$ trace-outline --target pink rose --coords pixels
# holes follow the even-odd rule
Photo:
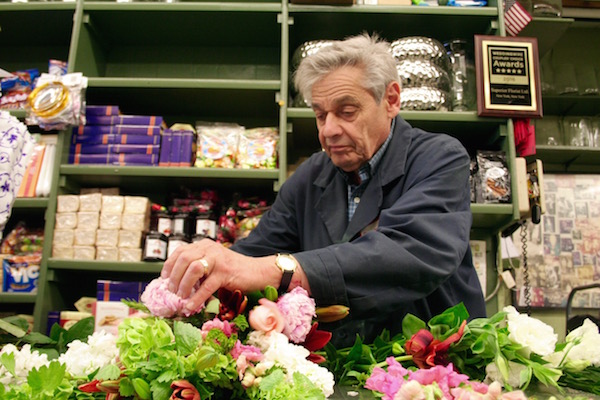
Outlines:
[[[261,298],[259,301],[259,306],[254,307],[254,309],[249,312],[249,318],[248,318],[250,326],[255,330],[261,331],[267,333],[274,331],[281,333],[283,331],[285,324],[285,319],[278,308],[277,304],[265,298]]]
[[[277,302],[277,306],[285,318],[285,327],[283,333],[294,343],[303,343],[311,329],[313,319],[316,315],[316,307],[314,299],[310,298],[307,291],[301,287],[296,287],[291,291],[281,296]]]
[[[152,315],[167,318],[179,315],[185,315],[186,317],[197,313],[203,309],[205,305],[201,304],[196,310],[192,311],[187,310],[185,306],[186,306],[188,299],[183,299],[176,294],[169,291],[168,287],[169,281],[159,277],[150,282],[145,289],[140,299],[143,304],[148,308]],[[196,291],[193,289],[192,294]]]

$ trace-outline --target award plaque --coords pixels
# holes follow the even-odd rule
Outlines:
[[[475,35],[475,53],[477,92],[477,107],[479,116],[489,116],[509,118],[541,118],[543,114],[542,109],[537,38],[491,36],[483,35]]]

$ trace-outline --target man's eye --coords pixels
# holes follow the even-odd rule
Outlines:
[[[350,110],[344,110],[340,113],[342,117],[346,119],[351,118],[356,114],[356,110],[354,109]]]

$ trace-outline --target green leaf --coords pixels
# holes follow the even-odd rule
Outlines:
[[[87,338],[94,333],[94,317],[89,317],[78,321],[65,332],[64,337],[65,344],[70,343],[75,340],[79,340],[83,342],[87,342]]]
[[[42,366],[39,368],[35,368],[30,371],[27,378],[27,382],[34,392],[52,394],[61,383],[65,375],[66,365],[62,364],[57,361],[52,361],[46,366]]]
[[[519,387],[522,388],[526,388],[529,384],[531,380],[533,371],[531,367],[529,365],[528,367],[522,370],[521,370],[519,378]]]
[[[206,346],[200,349],[197,359],[196,370],[200,371],[214,367],[217,363],[219,358],[217,352],[212,347]]]
[[[103,367],[95,374],[94,379],[97,379],[101,381],[112,380],[116,380],[120,377],[121,372],[120,368],[116,365],[112,364],[108,364]]]
[[[121,302],[128,306],[130,308],[134,310],[137,310],[147,314],[151,314],[150,310],[145,306],[142,302],[130,299],[121,299]]]
[[[51,328],[50,332],[49,337],[55,341],[58,342],[66,330],[57,323],[54,323]]]
[[[135,391],[132,383],[130,379],[126,377],[125,377],[120,380],[119,387],[119,394],[124,397],[131,397],[134,395]]]
[[[402,325],[402,332],[406,338],[410,338],[420,330],[422,329],[426,329],[427,327],[426,323],[422,320],[414,315],[409,313],[403,318]]]
[[[24,330],[27,331],[29,330],[29,325],[28,321],[24,318],[17,315],[11,315],[13,316],[9,316],[2,319],[3,320]]]
[[[429,320],[428,325],[434,337],[439,340],[443,340],[452,334],[457,331],[463,321],[468,320],[469,316],[467,309],[462,302],[447,309],[439,315],[433,317]]]
[[[197,348],[199,344],[202,340],[202,334],[200,330],[196,327],[188,323],[177,321],[175,321],[173,329],[177,351],[180,355],[185,356],[189,355]]]
[[[139,398],[145,400],[150,399],[151,395],[150,391],[150,387],[148,383],[144,380],[140,378],[135,378],[133,379],[132,380],[132,384],[135,392]]]
[[[346,358],[346,360],[351,361],[355,361],[360,360],[360,359],[362,355],[362,339],[357,335],[356,339],[354,344],[350,350]]]
[[[169,400],[173,390],[169,387],[171,382],[165,383],[158,382],[155,380],[150,382],[150,386],[152,394],[152,400]]]
[[[499,371],[501,374],[504,381],[504,382],[508,382],[509,376],[508,363],[506,359],[499,353],[498,353],[495,359],[495,362],[497,366]]]
[[[16,366],[14,353],[8,353],[8,352],[0,355],[0,363],[12,374],[10,375],[16,376],[15,367]]]
[[[0,329],[1,329],[14,336],[17,338],[21,338],[26,335],[27,331],[11,323],[7,322],[3,319],[0,319]]]
[[[260,381],[259,385],[260,389],[267,392],[273,390],[273,388],[279,384],[284,381],[285,377],[284,372],[279,369],[274,369],[270,374],[266,376]]]
[[[232,321],[236,326],[240,332],[244,332],[250,327],[246,318],[243,314],[238,314]]]
[[[278,297],[278,291],[272,286],[268,286],[264,289],[264,293],[266,298],[271,301],[277,301]]]
[[[54,360],[58,358],[60,354],[58,350],[56,348],[52,347],[36,347],[35,350],[39,352],[41,356],[41,354],[46,354],[48,360]]]
[[[23,337],[22,340],[33,345],[41,345],[56,344],[57,342],[47,336],[37,332],[31,332]]]

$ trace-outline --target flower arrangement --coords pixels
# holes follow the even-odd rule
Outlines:
[[[138,315],[126,319],[120,324],[118,337],[102,332],[97,332],[69,342],[64,353],[53,359],[26,344],[19,349],[13,344],[4,346],[0,354],[0,399],[151,399],[155,400],[224,398],[249,399],[324,399],[334,392],[334,378],[332,373],[320,365],[325,359],[316,353],[330,340],[331,334],[317,329],[315,302],[303,288],[297,288],[279,297],[272,287],[248,297],[239,292],[219,291],[218,298],[192,315],[186,315],[185,301],[167,290],[165,280],[158,278],[147,286],[140,303],[127,301],[129,305],[141,311]]]
[[[574,398],[590,398],[586,393],[600,395],[600,335],[597,326],[589,320],[568,334],[564,342],[559,344],[552,328],[539,320],[518,312],[514,307],[509,306],[489,318],[478,318],[467,322],[469,315],[464,305],[459,304],[425,322],[410,314],[403,319],[403,332],[393,337],[384,331],[372,344],[363,344],[359,337],[351,348],[337,350],[328,345],[327,366],[336,374],[336,380],[340,385],[364,387],[389,400],[414,398],[433,399],[521,399],[538,391],[540,387],[557,395],[566,392],[575,393]]]
[[[0,328],[17,338],[17,342],[5,344],[0,351],[0,400],[186,399],[324,399],[334,394],[334,385],[362,393],[361,398],[372,396],[389,400],[414,399],[524,399],[543,389],[550,395],[572,399],[584,399],[600,395],[600,335],[597,325],[587,320],[559,343],[551,327],[509,306],[489,318],[469,319],[465,306],[459,304],[425,322],[412,315],[404,316],[402,333],[392,337],[385,331],[372,343],[363,343],[359,337],[351,348],[335,349],[329,342],[331,334],[318,329],[318,322],[344,318],[349,309],[339,306],[317,308],[305,290],[298,288],[280,297],[272,286],[247,296],[239,292],[219,291],[215,299],[193,315],[186,316],[185,303],[166,290],[160,278],[147,287],[141,302],[125,302],[142,312],[122,322],[117,337],[103,332],[94,332],[92,319],[82,320],[67,331],[56,324],[48,337],[34,333],[28,334],[15,320],[13,326],[0,319]]]

